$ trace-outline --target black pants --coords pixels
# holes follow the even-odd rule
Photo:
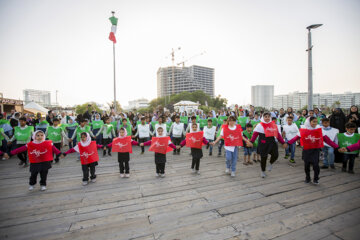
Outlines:
[[[156,173],[160,174],[164,174],[165,172],[165,163],[156,163]]]
[[[319,159],[315,160],[309,161],[305,159],[304,160],[304,164],[306,176],[306,179],[309,180],[311,179],[310,174],[310,168],[311,164],[313,166],[314,176],[314,181],[320,180],[319,179],[320,168],[319,165]]]
[[[54,146],[59,150],[61,150],[61,143],[53,143]],[[59,162],[59,158],[54,152],[55,158],[55,162]]]
[[[149,138],[145,137],[147,138],[139,138],[139,143],[143,143],[149,140]],[[141,146],[141,152],[144,153],[145,147],[143,146]]]
[[[48,170],[41,170],[40,172],[37,171],[31,172],[31,175],[29,181],[29,185],[35,185],[37,182],[37,177],[38,173],[40,173],[40,185],[42,186],[46,186],[46,182],[47,178]]]
[[[97,166],[93,163],[85,165],[82,165],[83,177],[83,181],[88,181],[89,179],[89,169],[90,171],[90,175],[91,173],[90,179],[95,179],[96,177],[95,170],[95,166]]]
[[[27,162],[27,151],[24,151],[24,152],[17,154],[18,158],[23,162],[26,164]],[[17,148],[21,147],[27,144],[17,144],[16,147]]]
[[[119,160],[119,162],[120,174],[124,174],[125,171],[125,174],[129,174],[129,160]]]
[[[194,166],[197,171],[199,170],[200,162],[200,158],[194,158],[193,156],[191,168],[194,169]]]
[[[173,137],[173,143],[175,146],[179,146],[182,140],[181,136],[180,138],[176,137]],[[175,149],[172,151],[179,153],[180,153],[180,149]]]
[[[278,150],[277,145],[275,149],[275,146],[270,153],[271,158],[270,159],[270,164],[272,164],[278,159],[279,153],[278,155]],[[268,155],[261,155],[261,170],[264,171],[266,170],[267,159]]]
[[[343,169],[345,169],[346,171],[347,167],[347,163],[349,162],[349,170],[353,170],[354,168],[354,163],[356,155],[357,154],[344,154],[343,159]]]

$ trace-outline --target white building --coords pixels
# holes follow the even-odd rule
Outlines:
[[[23,92],[25,105],[31,102],[34,102],[44,107],[50,107],[51,105],[51,95],[50,91],[46,91],[30,89],[24,89]]]
[[[175,111],[179,112],[183,112],[186,111],[187,113],[191,113],[197,110],[200,105],[201,104],[190,101],[181,101],[175,104],[174,103],[174,107]]]
[[[212,68],[205,67],[194,65],[189,67],[169,67],[159,68],[157,74],[157,96],[160,97],[168,96],[172,94],[177,94],[185,91],[192,92],[200,90],[214,98],[214,69]],[[172,82],[174,77],[174,83]]]
[[[149,105],[149,101],[147,99],[143,98],[141,99],[134,100],[132,101],[128,101],[128,106],[124,108],[128,110],[134,109],[147,108]]]
[[[268,109],[272,107],[273,106],[274,92],[274,86],[272,85],[257,85],[251,87],[251,104],[254,106],[259,106],[264,107]]]
[[[339,107],[344,108],[349,108],[353,105],[360,105],[360,93],[345,92],[344,94],[334,94],[330,93],[318,94],[313,94],[313,103],[315,107],[332,107],[335,103],[339,102],[340,103]],[[287,95],[280,95],[274,96],[273,104],[273,108],[278,109],[283,108],[292,107],[297,110],[304,108],[307,104],[307,96],[308,96],[307,92],[294,92]]]

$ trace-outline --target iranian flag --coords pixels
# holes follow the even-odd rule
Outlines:
[[[110,34],[109,35],[109,39],[114,43],[116,43],[116,39],[115,35],[117,27],[118,18],[114,17],[114,12],[112,12],[113,14],[113,16],[109,18],[110,21],[112,25]]]

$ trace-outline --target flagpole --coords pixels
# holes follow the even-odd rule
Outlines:
[[[113,60],[114,76],[114,110],[115,114],[117,113],[116,94],[116,75],[115,68],[116,70],[115,65],[115,44],[113,41]],[[114,16],[115,12],[113,10],[112,12],[112,16]]]

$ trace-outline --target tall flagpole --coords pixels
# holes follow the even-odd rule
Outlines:
[[[113,58],[114,74],[114,110],[115,114],[117,113],[116,98],[116,75],[115,68],[116,70],[115,65],[115,44],[113,41]],[[114,16],[115,12],[113,10],[112,12],[112,16]]]

